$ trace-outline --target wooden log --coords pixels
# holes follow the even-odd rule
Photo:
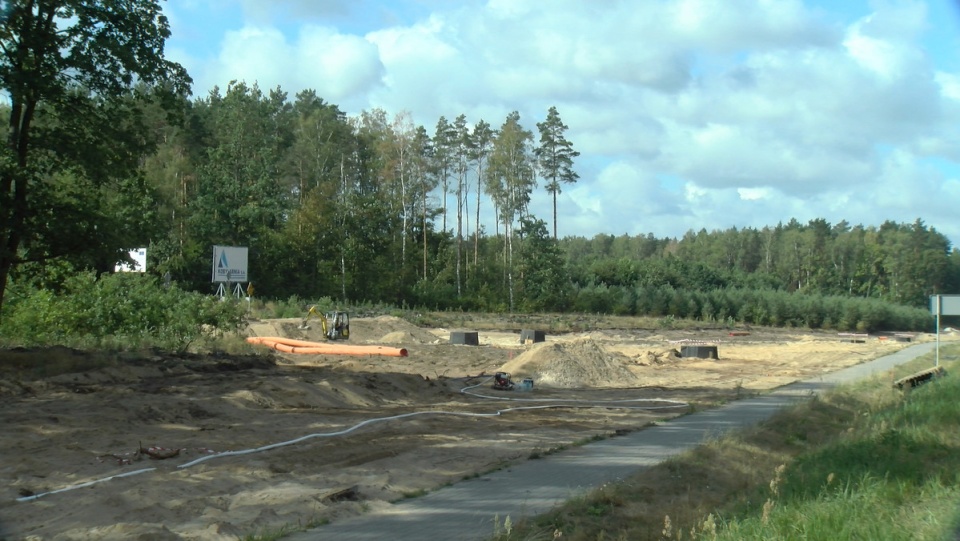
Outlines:
[[[450,344],[469,345],[479,345],[478,331],[451,331],[450,336]]]
[[[936,378],[946,376],[946,371],[941,367],[935,367],[929,369],[923,370],[900,379],[894,382],[893,386],[900,389],[917,387]]]

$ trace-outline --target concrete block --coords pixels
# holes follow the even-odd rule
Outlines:
[[[450,336],[450,344],[469,345],[479,345],[478,331],[451,331]]]
[[[523,329],[525,330],[521,330],[520,343],[525,344],[544,342],[545,340],[545,331],[540,330]]]

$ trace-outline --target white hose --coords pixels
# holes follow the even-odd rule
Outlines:
[[[499,395],[494,396],[468,392],[469,389],[473,389],[482,386],[494,377],[490,377],[480,383],[462,388],[460,393],[481,398],[495,399],[511,401],[563,403],[573,404],[582,403],[582,406],[571,405],[566,407],[581,407],[585,408],[600,407],[609,407],[609,405],[616,405],[621,408],[652,410],[688,407],[689,403],[667,399],[644,399],[594,400],[570,399],[543,398],[539,399],[535,398],[515,398]],[[652,402],[668,403],[670,405],[658,406],[638,406],[634,407],[626,406],[621,406],[618,404],[637,403],[649,403]]]
[[[123,473],[75,485],[43,493],[17,498],[17,501],[22,502],[35,500],[45,496],[77,489],[91,486],[95,484],[117,478],[134,476],[143,473],[153,471],[157,468],[147,468],[144,469]]]
[[[484,395],[468,391],[487,383],[492,377],[478,384],[465,387],[459,391],[463,394],[483,398],[513,401],[540,402],[552,402],[552,404],[512,407],[489,413],[453,412],[429,410],[396,415],[365,420],[348,428],[334,432],[310,434],[286,441],[245,450],[229,451],[204,456],[178,466],[177,469],[184,469],[212,459],[257,453],[296,444],[313,438],[341,436],[371,424],[424,415],[440,415],[470,417],[490,417],[499,416],[504,413],[515,411],[558,408],[578,408],[611,407],[649,410],[688,407],[688,404],[678,401],[662,399],[631,399],[600,401],[595,401],[568,399],[549,399],[517,398]],[[116,478],[127,477],[153,471],[157,468],[147,468],[99,479],[39,494],[18,498],[17,501],[31,501],[49,495],[86,487]],[[660,406],[628,406],[623,404],[642,402],[666,402],[670,405]]]
[[[430,410],[370,419],[361,422],[346,429],[334,432],[309,434],[295,439],[263,446],[257,448],[234,451],[227,451],[211,455],[204,456],[178,466],[181,470],[209,460],[230,456],[237,456],[256,453],[296,444],[314,438],[341,436],[371,424],[424,415],[439,415],[473,417],[491,417],[514,411],[555,408],[576,407],[586,408],[599,407],[608,407],[615,405],[620,408],[649,410],[688,407],[687,403],[671,400],[645,399],[632,399],[601,401],[591,401],[567,399],[538,399],[512,398],[500,396],[489,396],[468,392],[469,390],[481,386],[493,377],[478,384],[465,387],[459,391],[463,394],[484,398],[517,401],[540,402],[553,402],[554,404],[533,406],[526,406],[501,409],[491,413],[454,412]],[[620,404],[640,402],[667,402],[671,405],[661,406],[625,406]],[[555,404],[561,401],[567,404]]]

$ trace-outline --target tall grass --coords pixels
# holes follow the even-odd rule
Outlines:
[[[960,378],[939,378],[887,404],[881,410],[860,416],[850,431],[829,444],[800,456],[786,467],[781,483],[771,493],[764,506],[725,522],[717,535],[704,538],[723,540],[773,539],[835,540],[840,539],[915,540],[954,539],[955,513],[960,511],[960,403]]]

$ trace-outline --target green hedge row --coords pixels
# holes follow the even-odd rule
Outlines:
[[[633,287],[594,285],[579,288],[574,294],[572,310],[578,312],[660,317],[684,318],[724,324],[739,324],[867,332],[882,331],[933,331],[935,322],[928,310],[889,303],[878,299],[801,294],[775,290],[718,289],[710,291],[695,291],[676,289],[669,286],[646,286]]]
[[[183,352],[199,340],[239,329],[243,321],[245,304],[180,289],[175,284],[164,285],[156,277],[137,273],[123,273],[104,275],[98,278],[92,273],[80,273],[67,279],[57,291],[12,283],[8,288],[0,324],[0,339],[8,346],[25,346],[57,344],[70,346],[157,347]]]

